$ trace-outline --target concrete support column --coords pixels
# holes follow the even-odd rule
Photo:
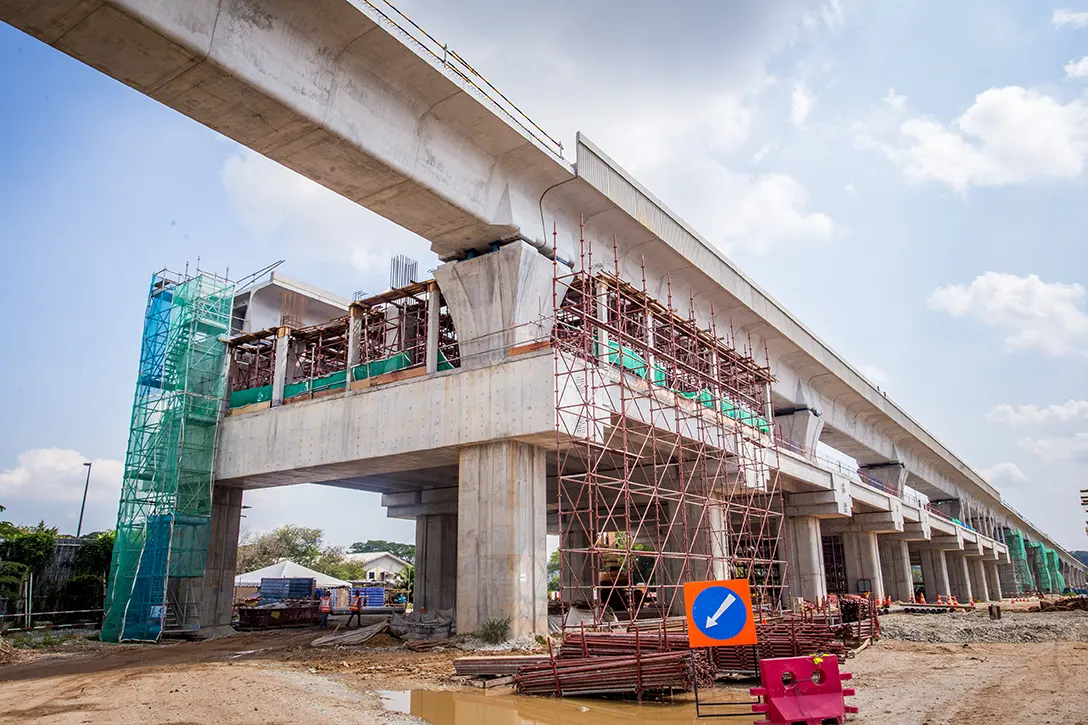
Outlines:
[[[821,523],[819,518],[808,516],[796,516],[787,518],[791,552],[790,587],[791,597],[800,597],[815,604],[827,596],[826,578],[822,545]]]
[[[291,343],[290,328],[283,326],[278,328],[274,352],[275,357],[274,362],[271,402],[271,406],[278,406],[283,403],[285,386],[287,382]]]
[[[416,516],[416,552],[413,603],[415,610],[431,613],[440,613],[453,617],[457,599],[457,546],[458,516],[451,514],[433,514]]]
[[[911,603],[914,598],[913,573],[911,568],[908,542],[887,536],[879,537],[881,569],[886,593],[897,601]]]
[[[984,560],[978,557],[972,557],[968,559],[972,592],[974,599],[978,602],[988,602],[990,598]]]
[[[476,368],[493,364],[504,359],[510,347],[546,338],[551,333],[553,314],[553,263],[524,241],[517,241],[503,246],[496,251],[466,260],[446,263],[435,270],[435,277],[457,328],[462,368]]]
[[[991,600],[998,601],[1005,596],[1002,587],[1002,579],[999,572],[998,561],[990,561],[985,563],[987,579],[988,589]]]
[[[859,586],[859,580],[869,580],[869,591],[879,598],[886,596],[881,571],[881,566],[877,535],[875,532],[862,531],[860,532],[844,532],[842,536],[844,559],[849,592],[854,593],[865,593]]]
[[[970,602],[972,595],[968,559],[962,552],[946,552],[946,557],[948,564],[949,581],[952,593],[962,605]]]
[[[243,491],[238,488],[215,485],[212,491],[212,506],[208,550],[201,594],[200,627],[229,626],[232,619],[234,592]]]
[[[921,549],[920,554],[925,596],[928,603],[935,603],[939,597],[948,598],[951,594],[949,575],[945,551],[938,549]]]
[[[547,634],[546,551],[546,453],[544,449],[512,440],[461,448],[459,466],[456,618],[459,632],[475,632],[486,620],[510,617],[511,636],[534,633]]]

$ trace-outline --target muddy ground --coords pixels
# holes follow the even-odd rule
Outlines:
[[[694,722],[691,705],[637,707],[603,701],[555,702],[462,688],[450,678],[457,650],[412,654],[388,639],[358,647],[320,650],[310,647],[315,629],[237,635],[198,643],[173,643],[156,646],[108,645],[82,640],[31,654],[32,660],[0,667],[0,724],[35,723],[62,725],[113,723],[139,725],[210,723],[273,725],[304,722],[313,725],[371,724],[414,725],[425,721],[384,709],[380,692],[429,691],[400,697],[402,709],[424,714],[433,725],[515,725],[519,723]],[[902,725],[1055,723],[1088,725],[1088,702],[1083,688],[1088,679],[1088,642],[972,643],[920,643],[885,639],[862,652],[844,668],[854,672],[860,714],[851,721],[862,724]],[[722,693],[727,697],[743,698],[745,685]]]

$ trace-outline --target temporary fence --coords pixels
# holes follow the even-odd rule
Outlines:
[[[164,631],[187,631],[199,628],[199,605],[210,531],[212,475],[218,419],[226,382],[225,347],[219,339],[229,333],[234,285],[228,280],[206,272],[184,277],[164,271],[153,276],[147,303],[138,376],[126,457],[102,637],[106,641],[156,641]]]
[[[594,264],[594,250],[583,234],[573,270],[555,264],[553,340],[556,388],[560,596],[566,609],[564,627],[572,626],[571,610],[588,610],[591,621],[601,623],[610,611],[630,620],[679,614],[683,607],[683,584],[688,581],[749,578],[756,609],[777,609],[782,601],[787,565],[780,545],[782,502],[770,407],[771,370],[755,361],[751,349],[739,350],[734,336],[719,333],[713,311],[703,324],[696,323],[693,296],[686,294],[686,315],[677,311],[670,279],[664,279],[665,301],[648,295],[645,278],[640,288],[620,278],[616,245],[603,250],[603,264]]]

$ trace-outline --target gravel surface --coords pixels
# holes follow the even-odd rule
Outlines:
[[[985,608],[974,612],[958,612],[947,614],[891,614],[880,617],[881,638],[918,642],[941,643],[968,643],[972,642],[1017,643],[1066,641],[1079,642],[1088,641],[1088,613],[1084,612],[1003,612],[1001,620],[991,621]]]

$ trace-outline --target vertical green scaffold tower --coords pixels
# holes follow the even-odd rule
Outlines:
[[[185,278],[163,270],[153,276],[147,303],[138,376],[127,451],[102,635],[104,641],[157,641],[163,632],[199,629],[201,593],[209,538],[216,431],[226,380],[225,346],[219,338],[229,334],[234,284],[221,277],[204,272]]]

